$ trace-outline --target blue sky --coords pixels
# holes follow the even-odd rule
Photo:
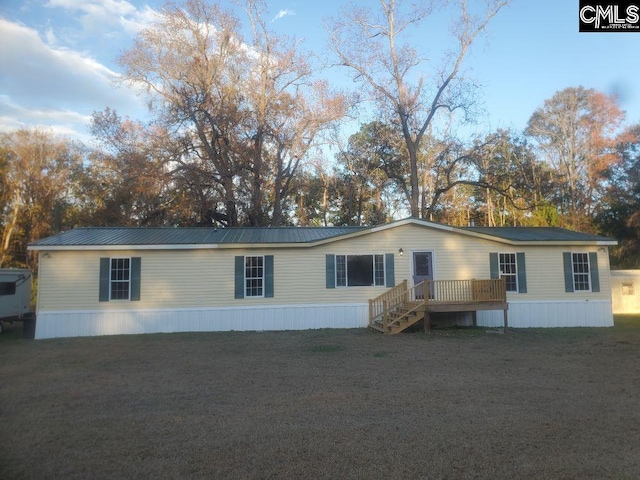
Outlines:
[[[131,90],[113,85],[120,71],[115,61],[119,53],[128,48],[139,30],[151,22],[164,1],[142,0],[0,0],[0,132],[30,126],[46,127],[57,133],[84,140],[88,139],[87,125],[91,114],[108,106],[135,119],[143,119],[146,112],[144,100]],[[627,124],[640,123],[640,33],[578,33],[578,0],[514,0],[490,24],[486,36],[475,43],[464,65],[465,73],[480,85],[479,100],[485,108],[474,130],[480,133],[508,127],[521,132],[532,112],[557,91],[567,87],[583,86],[619,95],[621,107],[627,111]],[[278,32],[294,36],[304,41],[303,48],[320,52],[326,45],[324,19],[337,13],[346,2],[334,0],[268,0],[270,25]],[[329,70],[322,74],[339,85],[353,85],[346,79],[347,71]],[[415,39],[428,41],[428,32],[414,32]]]

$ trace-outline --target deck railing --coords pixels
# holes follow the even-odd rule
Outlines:
[[[415,291],[418,286],[408,287],[408,280],[404,281],[374,299],[369,300],[369,314],[370,324],[379,319],[385,319],[391,312],[408,303],[416,298]]]
[[[369,316],[370,324],[377,320],[382,320],[384,324],[390,313],[411,303],[411,309],[415,309],[418,305],[441,304],[460,304],[506,302],[506,285],[504,279],[476,280],[438,280],[434,281],[426,280],[411,287],[408,286],[408,280],[404,281],[374,299],[369,300]]]
[[[495,302],[506,302],[506,287],[504,279],[465,280],[438,280],[432,281],[428,280],[424,282],[424,287],[417,290],[415,300],[424,300],[426,291],[428,294],[427,303],[472,303]]]

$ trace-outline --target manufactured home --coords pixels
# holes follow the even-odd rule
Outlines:
[[[369,327],[394,334],[415,323],[432,324],[453,316],[483,326],[536,327],[613,326],[608,247],[617,243],[609,238],[555,228],[495,227],[454,227],[411,218],[376,227],[186,228],[77,228],[32,243],[29,248],[39,253],[39,284],[37,304],[36,338],[165,332],[251,330],[277,330]]]

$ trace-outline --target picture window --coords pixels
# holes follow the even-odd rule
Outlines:
[[[335,259],[336,279],[336,287],[342,287],[367,286],[385,286],[385,266],[384,255],[379,254],[373,255],[336,255]]]

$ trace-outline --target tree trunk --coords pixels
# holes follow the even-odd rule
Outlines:
[[[222,182],[224,190],[225,213],[227,217],[227,226],[232,227],[238,226],[238,220],[236,203],[235,198],[235,189],[233,183],[233,177],[229,176],[225,176]]]
[[[16,192],[14,198],[14,205],[12,210],[11,219],[9,223],[5,228],[3,235],[2,253],[0,257],[0,266],[4,267],[6,261],[9,255],[8,254],[9,248],[11,244],[11,239],[17,223],[20,207],[20,196],[18,192]]]
[[[491,227],[496,226],[494,216],[494,211],[493,200],[491,195],[491,191],[488,187],[486,190],[486,213],[487,211],[486,225]]]
[[[263,168],[262,147],[263,143],[262,138],[262,128],[259,128],[254,141],[254,157],[252,173],[251,194],[251,204],[249,214],[249,222],[251,226],[264,226],[263,209]]]
[[[420,218],[420,214],[419,203],[420,199],[419,190],[417,161],[417,145],[413,144],[413,142],[407,142],[407,147],[409,152],[410,172],[410,205],[411,217]]]
[[[328,196],[329,190],[328,183],[326,179],[327,178],[323,178],[323,196],[322,200],[323,212],[323,225],[326,227],[328,224]]]
[[[281,226],[282,220],[282,200],[283,178],[284,173],[283,170],[283,159],[279,153],[277,157],[276,175],[274,181],[274,202],[271,226]]]

